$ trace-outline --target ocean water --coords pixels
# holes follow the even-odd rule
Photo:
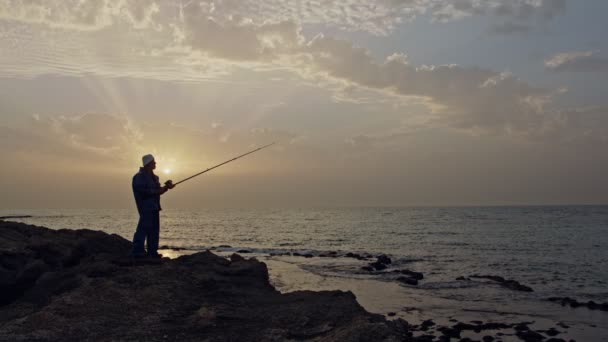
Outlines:
[[[191,211],[165,210],[161,212],[161,246],[180,249],[179,254],[211,249],[224,254],[244,250],[268,263],[275,286],[282,290],[343,288],[353,291],[368,310],[377,312],[392,311],[409,320],[439,316],[454,317],[518,319],[531,317],[537,320],[566,321],[579,326],[599,340],[605,340],[608,335],[608,313],[581,308],[570,309],[545,300],[553,296],[576,298],[580,301],[608,302],[608,206],[531,206],[527,207],[381,208],[269,209],[232,209]],[[0,216],[15,215],[29,215],[33,217],[12,220],[54,228],[88,228],[101,230],[131,239],[137,222],[137,213],[133,210],[24,210],[0,210]],[[403,285],[395,281],[395,275],[388,272],[371,274],[360,268],[370,262],[348,258],[321,258],[317,256],[332,251],[341,256],[349,252],[365,255],[388,254],[394,262],[388,270],[405,269],[422,272],[425,277],[418,286]],[[488,280],[456,280],[473,274],[496,275],[515,280],[534,289],[534,293],[508,290]],[[288,256],[269,256],[288,252],[314,255],[310,258]]]

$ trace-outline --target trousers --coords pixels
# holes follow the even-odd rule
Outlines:
[[[160,228],[159,223],[159,211],[146,211],[144,212],[140,212],[140,215],[136,231],[133,238],[133,246],[132,255],[137,256],[141,256],[146,254],[146,251],[144,247],[145,242],[147,241],[147,255],[158,255],[159,239],[159,232]]]

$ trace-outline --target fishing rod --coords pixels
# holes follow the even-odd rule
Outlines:
[[[173,183],[169,180],[165,182],[165,185],[172,187],[205,173],[219,167],[228,163],[236,160],[245,156],[253,153],[273,145],[277,142],[273,142],[269,144],[243,154],[231,159],[214,166],[207,169],[203,171],[186,178],[179,181],[175,183]]]

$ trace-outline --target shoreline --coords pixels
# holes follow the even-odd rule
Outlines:
[[[511,310],[489,310],[483,307],[473,307],[458,311],[453,301],[424,294],[415,287],[409,287],[390,281],[374,279],[359,279],[320,272],[315,263],[329,261],[368,263],[354,258],[329,258],[298,256],[257,255],[242,253],[245,258],[232,254],[219,252],[219,257],[205,256],[214,260],[225,260],[229,263],[249,263],[253,265],[264,265],[265,273],[256,275],[265,279],[266,286],[285,296],[304,293],[313,297],[328,293],[352,293],[351,304],[361,308],[361,317],[373,318],[390,336],[396,336],[397,340],[442,341],[448,337],[478,340],[491,338],[504,341],[535,340],[541,335],[547,340],[557,341],[573,339],[581,341],[598,340],[597,332],[606,332],[606,326],[587,327],[548,318],[544,315],[527,315]],[[15,242],[15,236],[6,235],[5,227],[12,225],[16,232],[29,229],[42,230],[47,234],[69,234],[73,238],[79,234],[93,234],[112,239],[112,244],[121,245],[124,253],[130,247],[130,243],[116,235],[111,235],[98,231],[53,230],[16,223],[0,221],[2,228],[0,238],[4,242]],[[112,264],[112,256],[100,263],[92,263],[93,270],[82,269],[87,279],[86,272],[100,273],[93,280],[112,279],[115,271],[120,274],[123,269]],[[159,267],[170,269],[190,258],[198,258],[212,253],[201,252],[185,255],[184,251],[174,251],[176,258],[164,260]],[[40,268],[40,258],[35,258],[19,272]],[[136,271],[155,272],[159,265],[136,265]],[[334,328],[322,330],[319,336],[302,336],[303,340],[314,340],[321,336],[328,337]],[[11,311],[5,305],[0,307],[3,317],[11,316]],[[60,254],[75,246],[68,244],[54,251]],[[69,306],[57,309],[68,315],[73,314]],[[78,267],[85,265],[82,261],[91,256],[86,254],[79,259]],[[42,313],[38,311],[21,317],[27,319]],[[561,306],[551,302],[551,308],[558,312]],[[0,249],[5,265],[7,249]],[[80,253],[77,248],[71,250],[68,256]],[[99,314],[90,313],[93,320],[100,319]],[[30,248],[22,241],[20,246],[23,250]],[[4,335],[7,331],[0,329],[0,336],[18,336]],[[83,276],[72,270],[71,276]],[[12,248],[11,253],[19,252],[19,248]],[[34,234],[24,239],[38,238]],[[44,271],[37,276],[44,279]],[[58,298],[65,301],[65,293]],[[217,340],[221,340],[222,335],[218,333]],[[171,310],[169,305],[162,310]],[[191,329],[189,321],[186,330]],[[77,286],[74,291],[82,290]]]

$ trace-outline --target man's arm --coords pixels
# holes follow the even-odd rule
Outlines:
[[[155,195],[162,194],[168,190],[164,187],[154,186],[147,185],[149,184],[141,177],[137,176],[133,178],[133,190],[138,193],[147,196],[151,196]]]

